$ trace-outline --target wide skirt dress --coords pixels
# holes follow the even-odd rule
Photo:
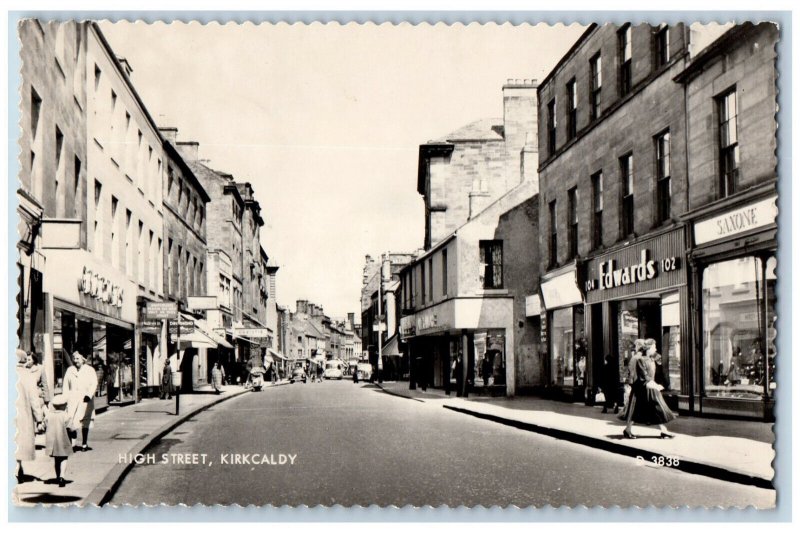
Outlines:
[[[632,419],[633,423],[648,425],[656,425],[665,424],[675,419],[677,417],[668,407],[660,391],[655,387],[648,387],[643,383],[638,383],[634,385],[630,401],[625,412],[620,415],[620,419],[627,420],[630,410],[633,410]]]

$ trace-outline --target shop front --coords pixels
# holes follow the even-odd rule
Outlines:
[[[586,381],[587,358],[584,327],[584,310],[582,294],[578,287],[576,264],[572,263],[548,273],[541,278],[540,289],[544,306],[541,316],[542,345],[548,347],[545,355],[546,359],[544,367],[548,377],[547,382],[548,395],[569,400],[583,400]]]
[[[686,261],[686,228],[681,226],[670,230],[648,236],[641,240],[590,258],[584,264],[583,284],[586,304],[587,391],[592,392],[587,397],[590,403],[598,388],[609,388],[603,382],[605,359],[615,370],[617,384],[632,383],[627,364],[633,355],[635,339],[655,339],[657,348],[655,381],[664,387],[664,396],[673,409],[690,410],[690,366],[687,358],[690,351],[688,345],[690,321]],[[612,393],[621,396],[621,387]]]
[[[506,348],[513,345],[513,299],[505,296],[487,298],[453,298],[400,319],[400,340],[406,349],[412,385],[440,388],[455,393],[463,380],[468,393],[480,391],[495,395],[514,395],[513,354]],[[456,363],[459,359],[464,363],[465,368]]]
[[[49,249],[47,253],[47,268],[44,287],[46,311],[49,317],[44,338],[44,364],[50,384],[55,393],[61,392],[66,371],[72,364],[72,354],[77,351],[86,356],[89,364],[95,369],[98,379],[98,388],[95,401],[96,408],[101,409],[110,404],[132,403],[136,398],[136,341],[135,326],[137,317],[135,284],[118,271],[98,262],[94,256],[83,250],[65,250]]]
[[[697,297],[697,359],[695,363],[697,398],[700,412],[706,414],[746,417],[771,420],[773,416],[776,362],[776,257],[777,243],[776,236],[777,198],[773,187],[761,189],[748,197],[710,213],[697,213],[693,225],[692,275]]]

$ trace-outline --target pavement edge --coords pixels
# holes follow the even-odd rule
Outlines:
[[[128,453],[135,454],[142,453],[167,434],[195,415],[225,401],[238,397],[252,391],[245,389],[216,399],[213,401],[189,411],[168,422],[130,449]],[[94,505],[100,508],[110,501],[125,476],[133,467],[133,463],[117,464],[79,505],[81,506]],[[271,387],[283,385],[286,383],[279,383]]]
[[[406,394],[399,393],[386,388],[380,383],[374,382],[373,385],[374,385],[383,392],[390,395],[402,398],[419,402],[424,403],[424,400],[405,395]]]
[[[655,452],[632,446],[620,444],[607,440],[568,431],[521,421],[452,405],[442,405],[446,409],[528,431],[542,434],[556,438],[626,456],[635,458],[647,455],[660,455]],[[689,473],[770,490],[776,490],[772,480],[720,467],[681,458],[679,466],[667,467]]]

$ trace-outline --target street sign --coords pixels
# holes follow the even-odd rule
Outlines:
[[[180,326],[180,333],[181,335],[193,333],[196,328],[194,321],[183,319],[179,320],[171,320],[169,323],[169,333],[174,335],[178,333],[178,326]]]
[[[193,311],[208,310],[216,309],[218,307],[217,298],[216,296],[191,296],[187,298],[188,302],[187,306],[189,310]]]
[[[234,328],[233,333],[238,336],[248,337],[255,338],[262,338],[271,336],[269,329],[265,328]]]
[[[153,333],[157,334],[161,332],[162,321],[158,319],[146,319],[140,321],[141,331],[145,333]]]
[[[176,302],[146,302],[145,314],[148,319],[173,319],[178,317],[178,307]]]
[[[374,323],[372,330],[376,332],[382,332],[387,330],[386,324],[384,323],[376,323],[375,325]]]

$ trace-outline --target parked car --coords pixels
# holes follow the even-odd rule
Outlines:
[[[292,371],[290,379],[290,383],[294,383],[296,381],[301,381],[306,384],[307,380],[307,376],[305,371],[302,366],[296,366]]]
[[[326,361],[323,376],[326,379],[336,379],[341,380],[343,377],[343,363],[338,360],[332,360],[330,361]]]

